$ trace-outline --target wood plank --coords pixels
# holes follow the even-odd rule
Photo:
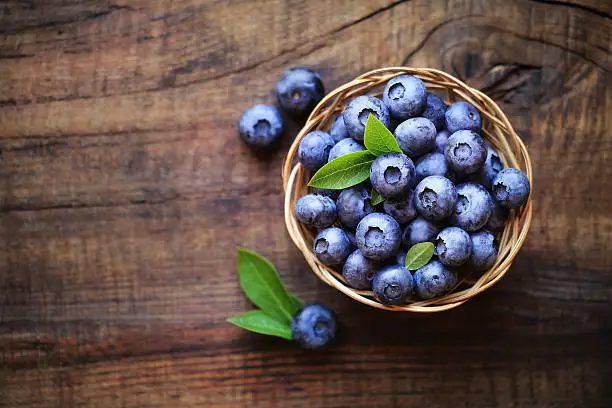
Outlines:
[[[39,2],[10,0],[0,3],[0,298],[0,407],[367,406],[444,406],[597,407],[612,406],[606,382],[611,373],[612,230],[610,207],[612,140],[612,5],[592,0],[450,1],[218,1],[186,0],[86,1],[54,0]],[[283,155],[301,123],[288,120],[289,130],[279,151],[256,157],[238,139],[235,126],[241,110],[256,102],[274,103],[273,84],[287,66],[308,65],[320,71],[329,90],[370,69],[400,64],[439,67],[488,93],[498,101],[528,145],[534,167],[534,220],[528,240],[507,276],[492,289],[451,312],[426,316],[386,313],[357,304],[317,280],[284,232],[280,171]],[[247,333],[224,322],[226,317],[252,307],[239,288],[234,255],[238,245],[265,253],[277,266],[288,287],[306,300],[327,303],[339,314],[342,331],[338,344],[325,353],[306,353],[284,341]]]
[[[427,405],[434,407],[446,407],[451,400],[456,407],[489,406],[570,406],[579,400],[592,407],[611,400],[601,393],[604,379],[591,369],[596,362],[586,359],[572,359],[563,354],[538,359],[521,357],[521,352],[491,348],[485,355],[487,361],[481,364],[473,362],[483,358],[482,352],[459,353],[451,347],[428,347],[428,351],[401,347],[348,347],[338,354],[316,355],[314,363],[312,353],[281,349],[275,345],[273,349],[223,349],[203,350],[189,354],[175,354],[162,359],[130,359],[93,365],[20,372],[9,380],[8,386],[13,404],[32,403],[33,407],[57,406],[70,407],[82,406],[97,407],[115,406],[128,407],[236,406],[236,401],[256,407],[313,406],[341,407],[349,405],[358,407]],[[541,351],[540,346],[531,344],[532,351]],[[129,396],[116,390],[130,390]],[[518,358],[508,362],[508,356]],[[360,393],[353,388],[357,383]],[[325,366],[326,374],[319,372]]]

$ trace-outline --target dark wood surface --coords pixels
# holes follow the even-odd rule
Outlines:
[[[325,407],[612,407],[612,56],[612,2],[592,0],[550,1],[374,1],[6,0],[0,2],[0,407]],[[329,90],[368,70],[401,64],[442,68],[495,97],[529,146],[534,166],[534,222],[526,243],[511,270],[498,285],[457,309],[433,315],[398,314],[369,309],[318,282],[292,244],[283,226],[280,169],[284,153],[300,124],[291,122],[281,150],[264,158],[254,156],[237,137],[237,118],[250,104],[274,101],[273,88],[284,68],[306,64],[320,71]],[[278,266],[288,287],[306,300],[325,302],[336,310],[343,328],[338,345],[322,353],[308,353],[285,341],[244,332],[224,322],[226,317],[252,307],[238,288],[235,247],[244,246],[265,254]]]

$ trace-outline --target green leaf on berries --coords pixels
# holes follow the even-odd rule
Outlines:
[[[434,244],[430,242],[423,242],[413,245],[408,251],[406,257],[405,265],[407,269],[412,270],[416,270],[422,267],[428,263],[432,257],[434,252]]]
[[[247,297],[267,315],[277,321],[286,323],[290,323],[294,315],[296,303],[295,302],[285,288],[279,277],[278,273],[272,264],[264,257],[246,249],[238,249],[238,269],[240,282]]]
[[[368,179],[371,165],[376,158],[373,154],[366,150],[351,153],[343,155],[329,162],[319,169],[309,182],[309,186],[319,188],[335,190],[339,190],[354,186]]]
[[[253,310],[240,315],[229,317],[227,321],[237,326],[250,331],[262,334],[275,336],[290,340],[292,339],[290,324],[276,320],[261,310]]]
[[[370,199],[371,205],[375,206],[385,201],[385,199],[377,190],[373,188],[371,192],[371,201]]]
[[[304,302],[299,298],[294,295],[290,294],[290,298],[293,305],[292,315],[295,316],[295,315],[298,311],[304,307]]]
[[[370,114],[365,127],[364,140],[365,147],[373,154],[376,156],[389,152],[402,153],[397,141],[393,135],[385,125],[377,119],[374,115]]]

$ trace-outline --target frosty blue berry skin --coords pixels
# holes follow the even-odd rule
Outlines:
[[[307,169],[311,171],[316,171],[325,164],[327,163],[330,152],[334,145],[334,141],[328,133],[319,130],[315,130],[305,135],[301,141],[298,148],[298,158],[300,162]]]
[[[401,249],[396,253],[395,263],[402,266],[405,266],[407,251],[403,249]]]
[[[327,227],[333,224],[337,218],[337,214],[335,202],[330,198],[326,196],[313,194],[308,194],[308,195],[301,197],[297,202],[294,209],[296,216],[301,223],[319,229]]]
[[[487,231],[481,231],[470,234],[472,242],[472,252],[468,263],[474,270],[483,271],[487,270],[493,266],[498,255],[498,251],[494,235]]]
[[[491,214],[487,222],[485,228],[491,231],[496,232],[503,230],[504,227],[509,215],[509,210],[494,202],[492,206]]]
[[[329,134],[333,138],[335,143],[337,143],[342,140],[350,137],[349,133],[345,126],[343,114],[340,114],[334,121],[330,129]]]
[[[401,244],[401,238],[402,232],[399,223],[389,215],[381,213],[372,213],[363,218],[359,223],[356,230],[356,236],[358,248],[365,257],[378,261],[383,261],[393,256],[398,250]]]
[[[445,114],[447,107],[443,100],[439,97],[428,92],[426,100],[426,107],[421,116],[426,118],[430,120],[435,126],[438,131],[444,129],[445,125]]]
[[[334,312],[326,306],[319,304],[307,304],[302,309],[297,312],[292,321],[291,328],[292,339],[303,348],[313,350],[322,348],[330,344],[336,338],[337,324]]]
[[[378,98],[371,96],[362,95],[357,97],[350,102],[343,114],[344,122],[349,135],[358,142],[363,143],[365,127],[370,114],[377,118],[384,126],[389,127],[391,121],[389,111],[383,102]]]
[[[239,120],[239,135],[248,146],[255,150],[267,150],[274,146],[284,131],[284,122],[282,117],[277,108],[271,105],[257,104],[244,111]]]
[[[494,178],[492,182],[492,193],[493,197],[498,204],[506,208],[510,209],[518,207],[526,202],[530,193],[530,184],[526,175],[520,170],[513,168],[508,168],[500,171]]]
[[[472,131],[466,130],[461,130],[454,133],[449,137],[445,150],[445,156],[451,169],[461,175],[468,175],[476,172],[482,168],[487,158],[487,148],[486,144],[480,135]]]
[[[459,101],[452,104],[446,109],[445,116],[445,125],[449,132],[453,133],[460,130],[480,131],[482,123],[480,115],[477,109],[472,105],[463,101]]]
[[[457,185],[457,191],[458,197],[452,217],[451,223],[459,227],[468,232],[473,232],[478,230],[485,226],[491,214],[493,207],[493,201],[489,193],[482,185],[469,182]]]
[[[436,136],[435,143],[436,146],[435,151],[439,152],[443,154],[444,154],[448,139],[450,137],[450,133],[448,130],[444,129],[439,131],[438,132]]]
[[[353,231],[347,230],[345,229],[344,231],[348,238],[351,245],[351,249],[353,250],[357,248],[357,243],[356,239],[355,234]]]
[[[437,152],[433,152],[424,155],[417,160],[415,164],[415,176],[412,183],[415,186],[426,177],[434,175],[437,175],[452,179],[453,175],[444,155],[444,154]]]
[[[427,94],[425,84],[419,79],[410,75],[401,75],[389,80],[383,92],[383,100],[393,118],[397,120],[404,120],[419,115],[425,110],[427,101]]]
[[[336,143],[331,149],[329,153],[328,162],[346,154],[365,150],[365,147],[363,145],[351,138],[345,138]]]
[[[343,277],[348,285],[356,289],[363,290],[371,289],[372,284],[371,282],[373,277],[379,268],[381,263],[365,257],[358,248],[349,255],[343,267],[342,272]]]
[[[439,232],[434,242],[434,253],[443,265],[448,266],[460,266],[467,262],[471,254],[472,248],[472,242],[470,237],[467,232],[457,227],[448,227]]]
[[[317,234],[313,243],[313,251],[319,260],[326,265],[338,265],[343,263],[351,252],[352,247],[349,239],[346,234],[342,229],[335,227],[328,227]]]
[[[439,261],[433,258],[429,263],[417,270],[414,275],[415,290],[417,295],[422,299],[429,299],[439,297],[445,294],[452,289],[457,283],[457,279],[456,274],[448,269]]]
[[[432,221],[439,221],[451,215],[455,207],[457,199],[457,190],[453,183],[447,178],[440,176],[429,176],[422,180],[415,189],[415,195],[414,200],[415,206],[419,214],[425,218]]]
[[[413,293],[414,285],[414,281],[412,275],[409,270],[402,265],[397,264],[388,266],[377,272],[372,281],[372,289],[375,295],[381,303],[389,305],[396,305],[405,303],[408,296]]]
[[[419,216],[407,224],[404,230],[402,238],[403,245],[408,248],[418,243],[425,242],[432,242],[440,231],[441,227],[436,223],[429,221],[424,218]]]
[[[319,74],[309,68],[301,67],[287,69],[278,81],[276,88],[276,93],[279,104],[284,111],[293,116],[302,117],[309,115],[318,102],[322,99],[325,94],[324,87]]]
[[[340,194],[336,203],[339,218],[343,226],[348,229],[355,229],[360,221],[367,215],[374,212],[375,210],[371,203],[371,189],[364,185],[359,185],[343,190]]]
[[[370,181],[372,185],[379,193],[385,197],[396,197],[404,195],[407,193],[411,184],[415,173],[415,169],[412,160],[402,153],[390,153],[383,153],[373,161],[370,170]]]
[[[421,117],[414,117],[406,120],[398,125],[394,132],[395,137],[401,150],[411,159],[415,159],[424,154],[434,151],[436,146],[436,137],[437,133],[434,124],[428,119]]]
[[[398,198],[390,199],[386,199],[383,204],[383,208],[386,213],[394,218],[399,224],[405,224],[414,219],[417,215],[416,207],[415,207],[413,198],[415,194],[410,189],[405,195]]]
[[[487,146],[487,154],[486,159],[482,167],[476,174],[475,179],[487,189],[490,190],[492,186],[492,180],[504,167],[500,157],[496,150],[490,146]]]

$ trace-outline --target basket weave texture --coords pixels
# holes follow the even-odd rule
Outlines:
[[[315,108],[292,144],[284,162],[282,177],[285,194],[284,205],[284,216],[287,229],[297,248],[301,251],[314,273],[323,281],[348,296],[366,305],[391,311],[434,312],[447,310],[458,306],[492,286],[504,276],[525,240],[532,218],[532,201],[530,196],[525,206],[512,211],[503,231],[498,234],[499,254],[495,263],[488,271],[476,275],[469,273],[460,275],[460,282],[455,289],[445,296],[425,301],[417,300],[396,306],[384,305],[375,298],[372,292],[353,289],[345,283],[340,272],[320,263],[312,250],[313,234],[297,220],[293,210],[295,202],[308,192],[307,182],[304,178],[304,169],[297,159],[298,146],[304,136],[314,130],[328,130],[336,117],[354,97],[366,94],[380,96],[387,81],[394,77],[405,74],[413,75],[421,79],[430,91],[445,93],[447,104],[461,99],[470,103],[479,110],[482,120],[482,135],[497,151],[506,167],[520,168],[527,175],[533,192],[532,166],[527,149],[498,105],[480,91],[470,87],[447,73],[438,70],[427,68],[389,67],[368,72],[337,88],[325,96]]]

